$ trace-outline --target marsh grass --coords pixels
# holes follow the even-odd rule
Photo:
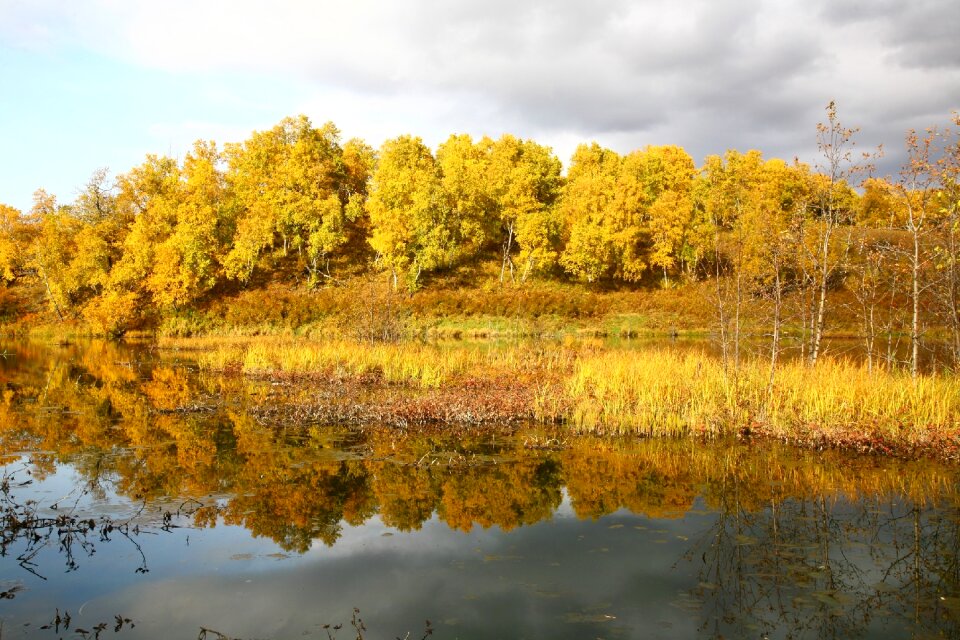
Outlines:
[[[525,413],[543,422],[563,424],[576,432],[652,436],[714,436],[756,434],[810,445],[844,446],[883,451],[889,448],[934,448],[945,444],[960,450],[960,378],[949,375],[926,375],[914,380],[899,371],[869,370],[864,366],[844,359],[826,359],[813,369],[800,362],[782,362],[771,385],[767,359],[744,360],[738,369],[725,369],[719,360],[701,351],[680,351],[663,348],[615,348],[598,341],[479,343],[423,343],[375,344],[347,341],[306,342],[277,338],[221,343],[198,354],[201,369],[240,372],[250,376],[313,375],[355,379],[470,395],[471,381],[484,380],[529,391]]]
[[[646,435],[681,435],[691,430],[720,433],[723,427],[739,417],[735,397],[728,377],[712,375],[710,363],[704,358],[691,355],[681,356],[662,351],[655,351],[638,356],[613,351],[579,360],[563,388],[564,399],[569,407],[566,421],[579,430],[620,433],[640,433]]]
[[[273,339],[248,339],[224,344],[215,340],[193,341],[164,341],[166,346],[180,348],[205,344],[213,348],[202,350],[196,358],[201,369],[216,371],[238,371],[246,375],[265,376],[277,374],[308,375],[312,374],[339,377],[375,377],[391,384],[408,384],[424,388],[437,388],[458,378],[469,376],[493,377],[510,376],[519,380],[533,376],[554,375],[570,369],[576,355],[569,349],[543,349],[531,345],[502,347],[498,345],[470,343],[444,344],[429,343],[375,344],[345,340],[314,342]]]
[[[953,376],[922,376],[915,380],[900,371],[869,371],[865,366],[845,360],[826,360],[813,369],[797,362],[780,365],[771,389],[768,365],[764,360],[746,361],[737,371],[725,370],[717,359],[694,353],[679,354],[660,350],[639,355],[622,352],[601,353],[578,361],[562,390],[570,413],[566,419],[577,430],[650,435],[682,435],[690,432],[717,435],[754,429],[776,437],[798,440],[814,434],[829,441],[872,438],[916,444],[933,439],[955,437],[960,426],[960,379]]]

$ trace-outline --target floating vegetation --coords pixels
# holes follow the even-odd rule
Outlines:
[[[354,608],[350,622],[352,629],[351,634],[355,640],[365,640],[368,630],[360,615],[360,608]],[[243,640],[242,638],[231,636],[225,633],[209,628],[201,627],[197,640]],[[321,625],[329,640],[336,640],[338,633],[344,629],[343,623],[329,624]],[[430,620],[426,620],[423,634],[420,640],[425,640],[433,634],[433,628]],[[395,636],[399,640],[412,640],[411,632],[407,632],[403,637]]]
[[[355,640],[364,640],[367,629],[364,622],[360,617],[360,609],[354,608],[351,619],[350,624],[355,634]],[[323,626],[327,634],[328,640],[335,640],[338,631],[344,628],[342,624],[331,625],[327,624]],[[420,640],[425,640],[433,634],[433,629],[431,621],[428,618],[425,622],[424,632]],[[410,640],[412,633],[408,631],[401,639],[398,635],[396,640]]]
[[[61,612],[56,608],[54,617],[47,623],[39,627],[42,630],[49,630],[56,634],[63,632],[71,632],[84,640],[99,640],[102,633],[109,630],[113,633],[118,633],[126,629],[133,629],[136,625],[130,618],[116,614],[111,622],[99,622],[88,629],[74,625],[71,629],[71,624],[75,622],[68,611]]]
[[[33,483],[33,479],[19,480],[16,471],[4,471],[0,485],[0,554],[7,555],[16,550],[17,563],[27,571],[41,578],[35,558],[47,545],[55,545],[63,554],[67,571],[78,569],[77,552],[92,555],[95,550],[94,540],[108,541],[113,533],[125,536],[139,549],[130,536],[131,530],[129,522],[115,523],[105,518],[97,520],[75,514],[75,507],[53,516],[41,515],[39,503],[30,499],[20,503],[13,490],[25,487]],[[137,568],[137,572],[147,572],[146,561],[141,552],[142,564]],[[60,509],[56,503],[48,508],[55,510]],[[22,469],[23,473],[30,475],[29,469]]]

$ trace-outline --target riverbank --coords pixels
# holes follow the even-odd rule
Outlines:
[[[394,291],[386,279],[362,273],[348,275],[334,285],[311,289],[286,279],[268,280],[243,288],[227,287],[190,306],[148,315],[125,331],[124,336],[233,338],[256,336],[365,339],[381,336],[427,339],[593,336],[601,337],[704,336],[718,331],[716,283],[708,281],[639,284],[619,285],[540,280],[501,284],[491,273],[459,270],[432,278],[429,286],[414,292]],[[23,302],[0,308],[0,333],[51,341],[104,335],[101,327],[79,312],[60,317],[47,304]],[[857,313],[857,300],[844,288],[831,292],[834,300],[826,333],[834,337],[859,335],[862,329]],[[769,333],[770,301],[745,297],[741,311],[741,331],[744,335]],[[799,336],[804,330],[797,296],[786,296],[781,331]],[[42,290],[21,294],[23,300],[45,300]],[[9,297],[16,298],[19,287],[1,290]],[[928,333],[937,330],[936,318],[929,318]],[[896,332],[904,327],[890,325]]]
[[[480,285],[454,277],[438,281],[433,287],[415,292],[394,292],[387,282],[354,275],[335,286],[311,289],[282,282],[267,282],[251,288],[219,294],[195,306],[152,318],[127,331],[125,336],[234,338],[248,336],[277,336],[362,338],[385,332],[395,337],[443,339],[448,338],[488,338],[574,335],[637,336],[708,333],[714,321],[702,287],[692,285],[670,289],[593,287],[577,283],[533,282],[522,285]],[[98,325],[87,323],[82,314],[61,319],[51,310],[41,306],[21,309],[19,313],[0,314],[0,333],[49,340],[101,335]]]

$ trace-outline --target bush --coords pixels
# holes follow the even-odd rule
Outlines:
[[[410,332],[410,311],[401,305],[402,295],[394,291],[388,283],[369,277],[362,285],[352,288],[353,294],[350,301],[343,309],[340,315],[338,325],[343,334],[362,342],[397,342]]]

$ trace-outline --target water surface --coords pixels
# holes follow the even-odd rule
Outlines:
[[[140,346],[92,343],[57,346],[7,344],[0,359],[0,455],[6,487],[3,555],[0,560],[2,638],[81,637],[105,622],[101,637],[194,638],[205,628],[240,638],[327,637],[326,624],[346,624],[334,635],[352,639],[351,614],[358,607],[369,638],[422,637],[428,618],[435,638],[672,638],[676,637],[865,638],[957,637],[960,632],[960,488],[955,467],[742,444],[572,438],[531,428],[512,435],[476,434],[455,438],[333,425],[281,426],[259,424],[249,409],[283,394],[273,384],[197,374],[187,355]],[[83,534],[74,526],[18,530],[8,517],[93,520]],[[40,628],[70,612],[70,628]]]

